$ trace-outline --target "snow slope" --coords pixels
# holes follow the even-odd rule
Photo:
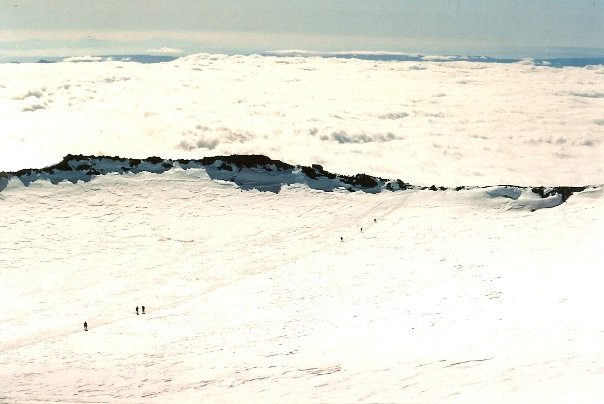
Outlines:
[[[1,244],[0,392],[2,401],[157,402],[209,401],[214,402],[593,402],[600,399],[604,350],[600,256],[604,196],[601,187],[589,187],[555,208],[533,211],[509,208],[509,198],[490,196],[482,189],[436,191],[417,189],[378,193],[316,190],[303,183],[284,185],[278,193],[243,189],[233,182],[212,179],[205,168],[173,168],[162,173],[110,173],[75,182],[32,181],[26,186],[14,177],[0,194],[2,235]],[[136,316],[133,309],[144,304],[148,314]],[[90,331],[81,329],[85,319]]]

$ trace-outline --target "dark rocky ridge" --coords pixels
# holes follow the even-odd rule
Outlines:
[[[45,179],[55,184],[65,180],[75,183],[79,181],[88,181],[95,176],[111,173],[146,172],[161,173],[176,167],[184,169],[195,168],[205,168],[211,178],[234,182],[244,189],[256,189],[278,193],[282,185],[297,183],[306,183],[310,188],[328,191],[344,188],[351,192],[360,191],[375,193],[385,190],[394,191],[413,189],[418,190],[444,191],[449,190],[458,191],[489,187],[461,186],[454,188],[431,186],[414,186],[399,179],[393,180],[362,174],[351,176],[335,174],[327,171],[320,165],[305,166],[293,165],[261,155],[238,155],[205,157],[201,159],[165,159],[154,156],[143,159],[103,156],[67,155],[57,164],[39,169],[24,169],[14,172],[0,172],[0,192],[5,189],[10,178],[17,177],[27,186],[38,179]],[[534,194],[544,198],[560,195],[562,203],[575,193],[585,191],[589,186],[526,187],[511,185],[499,185],[497,195],[517,200],[520,190],[530,189]]]

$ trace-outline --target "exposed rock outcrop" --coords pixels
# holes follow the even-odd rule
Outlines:
[[[162,173],[176,167],[184,169],[203,168],[212,179],[232,182],[245,190],[254,189],[278,193],[283,185],[304,184],[314,189],[330,192],[340,189],[373,193],[385,191],[424,190],[436,191],[462,191],[480,188],[469,186],[461,186],[450,188],[433,185],[429,187],[412,185],[399,179],[391,180],[364,174],[350,176],[331,173],[318,164],[307,166],[293,165],[261,155],[237,155],[205,157],[201,159],[184,159],[172,160],[154,156],[142,159],[113,156],[89,156],[68,154],[57,164],[39,169],[24,169],[14,172],[0,172],[0,191],[4,190],[11,178],[17,178],[26,186],[37,180],[47,180],[54,184],[64,181],[75,183],[79,181],[88,181],[96,176],[111,173],[138,173],[143,172]],[[549,202],[534,205],[540,207],[553,207],[565,202],[572,194],[584,191],[588,186],[527,187],[511,185],[500,185],[488,187],[481,187],[490,198],[505,198],[516,201],[540,198]]]

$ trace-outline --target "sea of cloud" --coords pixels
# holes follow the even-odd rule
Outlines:
[[[514,183],[520,185],[582,185],[604,183],[604,65],[556,68],[535,65],[529,61],[509,64],[454,61],[384,61],[319,57],[237,56],[201,54],[184,57],[168,63],[146,64],[118,61],[94,62],[96,58],[78,58],[50,64],[0,64],[0,119],[1,127],[0,169],[5,171],[56,164],[66,153],[118,155],[132,157],[197,158],[209,155],[241,153],[257,153],[299,164],[320,163],[328,170],[348,174],[363,172],[423,185],[486,185]]]
[[[148,173],[97,176],[88,182],[10,182],[1,195],[0,251],[0,401],[187,402],[203,401],[304,402],[596,402],[602,395],[602,303],[599,251],[602,238],[602,188],[590,188],[553,209],[514,209],[515,196],[499,187],[484,191],[320,192],[295,183],[278,193],[246,191],[231,183],[213,179],[206,169],[174,169],[159,175]],[[510,64],[451,61],[380,61],[317,57],[191,55],[168,63],[142,64],[85,57],[52,64],[2,64],[0,72],[0,171],[55,164],[67,153],[176,158],[235,153],[261,153],[296,164],[320,163],[329,171],[398,177],[418,185],[492,185],[496,184],[571,185],[603,184],[604,66],[551,68],[526,62]],[[144,303],[149,311],[137,317],[133,308]]]

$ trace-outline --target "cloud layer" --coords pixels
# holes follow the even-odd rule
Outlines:
[[[0,171],[55,164],[67,153],[119,155],[134,157],[197,158],[209,155],[239,153],[259,153],[298,164],[322,163],[326,169],[347,174],[365,172],[420,184],[481,185],[500,183],[555,185],[597,184],[604,178],[603,109],[602,66],[554,68],[527,64],[490,64],[475,62],[402,62],[310,57],[237,56],[199,54],[160,64],[144,64],[121,62],[0,65],[0,119],[3,125]]]
[[[157,54],[180,54],[184,53],[184,51],[180,49],[173,48],[167,47],[160,47],[162,48],[154,49],[150,49],[146,51],[146,53]]]

